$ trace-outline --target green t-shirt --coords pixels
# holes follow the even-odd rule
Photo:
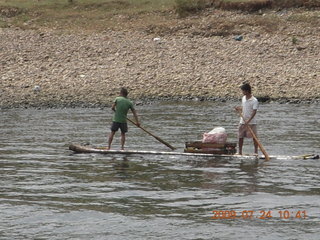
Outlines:
[[[134,110],[134,107],[132,102],[127,98],[120,96],[121,97],[117,97],[114,102],[116,105],[116,109],[115,113],[113,117],[113,122],[124,123],[128,122],[126,120],[126,119],[129,109]]]

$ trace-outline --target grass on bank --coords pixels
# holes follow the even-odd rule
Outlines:
[[[320,8],[320,0],[176,0],[176,11],[181,17],[186,16],[190,13],[194,13],[202,10],[209,7],[212,7],[225,10],[236,10],[248,12],[254,12],[259,11],[265,9],[272,9],[295,8],[299,7],[310,8]]]
[[[262,9],[294,7],[316,8],[320,7],[320,0],[0,0],[0,27],[5,27],[16,26],[25,29],[35,29],[44,28],[65,31],[102,31],[107,29],[144,28],[148,25],[159,25],[159,23],[168,22],[179,17],[185,17],[199,12],[208,8],[215,8],[227,10],[236,10],[248,12],[254,12]],[[311,21],[308,17],[305,21]]]
[[[167,12],[174,8],[174,0],[155,0],[151,1],[141,0],[74,0],[70,4],[69,0],[0,0],[0,19],[7,22],[9,26],[16,26],[22,28],[39,28],[81,30],[79,29],[100,31],[111,28],[121,28],[122,22],[127,22],[139,16],[152,19],[149,15],[155,12]]]

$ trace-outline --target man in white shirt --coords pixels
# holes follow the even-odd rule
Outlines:
[[[253,96],[251,92],[251,88],[250,84],[246,83],[240,87],[244,96],[242,98],[242,106],[235,107],[236,111],[242,111],[243,117],[240,118],[239,133],[238,132],[239,140],[239,154],[242,155],[242,151],[244,139],[244,137],[248,138],[252,138],[252,135],[248,128],[248,125],[252,129],[255,135],[257,135],[257,127],[256,118],[255,118],[258,107],[259,104],[257,99]],[[257,142],[253,139],[254,147],[254,153],[258,155],[258,146]]]

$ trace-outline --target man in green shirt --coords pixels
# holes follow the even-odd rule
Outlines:
[[[115,112],[113,117],[111,129],[111,133],[109,137],[108,144],[108,148],[106,149],[110,149],[115,134],[119,129],[120,127],[121,133],[121,150],[124,150],[125,139],[125,135],[128,130],[127,123],[127,114],[130,108],[135,118],[136,122],[138,126],[140,125],[137,114],[135,110],[132,102],[127,98],[128,92],[126,88],[121,88],[120,92],[120,96],[116,98],[112,106],[112,110]]]

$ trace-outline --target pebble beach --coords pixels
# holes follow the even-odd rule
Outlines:
[[[97,33],[73,33],[64,34],[53,31],[35,30],[24,30],[16,28],[0,28],[0,106],[3,108],[37,106],[51,107],[58,106],[94,106],[109,105],[114,97],[118,95],[119,87],[128,87],[129,97],[135,100],[147,99],[238,99],[242,96],[238,86],[244,82],[249,82],[253,87],[253,94],[262,99],[295,102],[305,101],[310,102],[319,102],[320,94],[320,27],[306,28],[301,25],[293,25],[273,33],[252,28],[237,35],[217,36],[198,33],[204,29],[198,26],[170,34],[143,31],[138,29],[120,31],[108,30]]]

